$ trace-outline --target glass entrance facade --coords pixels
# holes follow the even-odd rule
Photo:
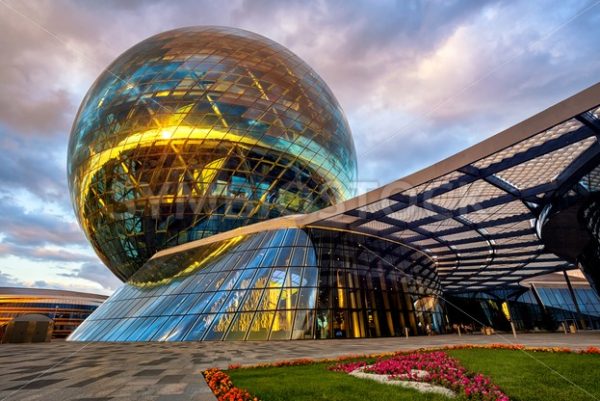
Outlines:
[[[430,259],[415,250],[395,243],[357,234],[319,229],[298,229],[292,228],[266,231],[233,237],[151,259],[116,293],[81,325],[69,339],[84,341],[185,341],[208,340],[257,340],[372,337],[402,335],[406,329],[416,334],[420,328],[415,312],[415,302],[424,297],[436,294],[440,287]],[[418,280],[407,278],[417,274]]]

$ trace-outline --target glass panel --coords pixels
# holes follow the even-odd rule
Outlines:
[[[212,283],[207,290],[210,291],[215,291],[220,289],[221,288],[225,288],[227,285],[227,279],[231,272],[229,271],[223,271],[225,272],[218,273],[215,279]]]
[[[142,325],[145,319],[146,318],[135,318],[134,321],[130,327],[126,332],[126,336],[123,339],[123,341],[132,341],[132,339],[136,334]]]
[[[136,330],[132,331],[126,340],[129,341],[140,341],[140,338],[141,340],[143,334],[151,324],[156,318],[154,317],[149,317],[145,318],[139,318],[139,321]]]
[[[182,341],[184,337],[196,321],[198,317],[197,315],[188,315],[183,317],[179,323],[175,326],[169,336],[168,341]]]
[[[292,286],[297,287],[302,285],[302,270],[304,270],[300,267],[290,267],[288,270],[288,274],[286,278],[285,286],[290,287]]]
[[[283,268],[275,268],[277,269],[272,269],[270,278],[268,287],[282,287],[286,282],[287,269]]]
[[[242,272],[238,271],[232,271],[231,273],[224,282],[221,286],[221,290],[231,290],[234,286],[238,280]]]
[[[152,337],[151,341],[168,341],[170,337],[170,334],[181,320],[183,318],[180,316],[171,316],[163,325]]]
[[[297,308],[302,309],[306,308],[307,309],[313,308],[315,307],[317,288],[301,288],[299,291]]]
[[[211,303],[208,305],[204,311],[204,313],[214,313],[218,312],[224,303],[229,293],[225,291],[221,291],[216,293],[212,299]]]
[[[128,318],[130,319],[125,319],[120,321],[115,328],[112,329],[112,332],[108,338],[108,341],[122,341],[127,337],[126,335],[126,331],[130,326],[133,323],[134,319]]]
[[[281,292],[281,288],[269,288],[265,290],[265,291],[258,309],[265,310],[273,310],[277,308],[277,306]]]
[[[243,340],[247,332],[250,327],[254,313],[238,313],[235,317],[229,329],[229,331],[225,339],[228,340]]]
[[[290,339],[292,332],[292,328],[294,321],[294,310],[281,310],[275,313],[270,339],[277,340]]]
[[[197,294],[193,295],[198,298],[197,299],[196,303],[192,306],[188,312],[188,313],[193,314],[201,313],[209,303],[215,293],[210,292],[206,292],[201,294]]]
[[[177,296],[175,295],[167,295],[169,296],[162,297],[160,298],[160,302],[157,306],[153,313],[157,315],[165,315],[164,311],[169,309],[175,302]]]
[[[294,249],[293,254],[290,265],[293,266],[304,266],[305,253],[307,248],[301,247],[299,247]]]
[[[259,269],[250,287],[251,288],[262,288],[266,287],[268,283],[268,279],[271,272],[271,268],[264,267]]]
[[[260,266],[265,267],[269,267],[273,266],[275,258],[277,254],[278,249],[276,248],[269,248],[265,250],[265,255],[260,264]]]
[[[274,316],[274,312],[257,312],[255,315],[248,334],[247,340],[267,340]]]
[[[222,339],[230,324],[233,319],[234,314],[218,314],[209,330],[206,333],[203,340],[220,340]]]
[[[247,291],[231,291],[226,301],[220,311],[221,312],[227,312],[229,313],[236,312],[242,303],[242,301]]]
[[[295,309],[299,291],[298,288],[284,288],[282,290],[277,309]]]
[[[211,323],[216,315],[212,314],[206,315],[200,315],[192,327],[186,335],[185,333],[184,341],[200,341],[204,335],[207,328]]]
[[[246,269],[248,270],[243,270],[234,288],[237,289],[244,289],[249,288],[252,281],[252,279],[256,273],[256,269]]]
[[[241,311],[253,311],[257,309],[260,303],[262,295],[264,290],[261,289],[257,290],[249,290],[247,296],[241,306]]]
[[[99,342],[100,341],[106,341],[103,335],[104,331],[109,325],[115,322],[111,319],[109,320],[101,320],[97,321],[95,325],[90,326],[90,330],[88,334],[81,336],[82,341],[90,341],[97,338]]]
[[[275,259],[272,266],[281,267],[285,267],[290,265],[292,250],[293,252],[293,248],[289,247],[282,247],[284,248],[280,248],[276,258]]]
[[[303,280],[302,285],[308,287],[316,287],[318,283],[318,276],[319,272],[318,268],[314,267],[306,267],[304,270],[304,274],[302,280]]]
[[[161,316],[150,322],[144,331],[140,333],[140,336],[135,341],[150,341],[156,332],[161,329],[165,322],[169,321],[169,317]]]
[[[181,314],[185,312],[181,310],[181,305],[183,305],[186,300],[188,296],[187,294],[180,294],[182,295],[178,295],[173,298],[171,298],[170,303],[166,305],[167,306],[163,309],[161,314],[166,315],[168,315]]]
[[[192,306],[196,303],[199,296],[199,294],[188,294],[188,295],[183,302],[179,305],[177,309],[178,313],[185,314],[187,314],[191,313],[189,311]]]

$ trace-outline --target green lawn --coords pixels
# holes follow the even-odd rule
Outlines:
[[[331,364],[314,364],[310,365],[276,368],[239,369],[228,372],[234,385],[248,390],[252,395],[257,396],[264,401],[302,401],[306,400],[351,401],[378,400],[378,401],[399,400],[423,401],[428,400],[442,400],[447,399],[436,395],[428,395],[395,386],[380,384],[372,381],[355,378],[344,373],[332,372],[326,369]]]
[[[514,401],[545,401],[552,400],[579,401],[600,399],[600,355],[590,355],[537,353],[529,353],[533,358],[521,351],[497,350],[457,350],[448,352],[462,362],[468,369],[486,374]],[[449,400],[441,395],[421,394],[416,391],[355,378],[346,374],[327,370],[328,364],[319,364],[291,367],[239,369],[228,372],[235,386],[246,389],[251,393],[265,401],[294,400],[357,400],[409,400],[413,401],[432,400]],[[585,390],[578,389],[573,383]]]
[[[591,355],[501,350],[456,350],[447,352],[452,356],[458,358],[467,369],[479,372],[491,377],[495,383],[513,400],[520,401],[556,400],[587,401],[600,399],[600,355]]]

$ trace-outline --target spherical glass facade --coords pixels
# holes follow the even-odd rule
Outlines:
[[[68,171],[71,196],[79,221],[98,254],[112,271],[124,281],[158,250],[199,239],[240,226],[283,215],[315,211],[351,197],[356,173],[356,155],[349,128],[340,106],[323,80],[305,63],[287,49],[268,39],[242,30],[216,27],[192,27],[162,33],[145,40],[124,53],[103,72],[88,92],[80,108],[71,133],[68,156]]]

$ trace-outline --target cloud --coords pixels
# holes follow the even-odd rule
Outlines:
[[[395,1],[375,3],[364,1],[311,1],[239,0],[227,2],[196,1],[116,1],[84,3],[64,0],[25,2],[8,0],[0,5],[0,45],[4,62],[0,63],[0,255],[18,255],[38,261],[80,263],[72,274],[93,277],[95,272],[109,274],[93,257],[78,253],[91,250],[75,221],[71,208],[66,177],[66,150],[70,128],[84,94],[104,68],[130,46],[154,34],[186,25],[220,25],[233,26],[257,32],[286,46],[312,66],[329,84],[348,116],[357,146],[360,179],[370,182],[376,179],[381,185],[423,168],[511,125],[596,82],[600,61],[596,47],[600,39],[600,7],[589,8],[591,1],[564,1],[549,7],[545,2],[520,0],[515,2],[457,0],[449,2]]]
[[[11,245],[23,247],[38,247],[46,245],[66,246],[67,245],[87,245],[87,242],[77,223],[63,216],[50,213],[39,213],[35,211],[29,212],[17,204],[15,197],[5,195],[0,197],[0,233],[2,237],[1,243]]]
[[[34,247],[21,246],[17,246],[0,242],[0,257],[11,255],[31,260],[32,261],[46,261],[74,263],[81,262],[96,262],[98,258],[89,255],[76,252],[72,252],[61,248],[55,249],[33,246]]]
[[[82,278],[99,284],[104,288],[110,290],[114,290],[123,283],[101,263],[93,262],[87,262],[89,263],[84,263],[78,268],[71,273],[61,273],[60,275],[64,277],[77,278]]]
[[[9,274],[5,273],[3,273],[0,269],[0,287],[21,287],[26,286],[26,285],[15,277]]]
[[[64,159],[66,154],[66,143],[64,139],[60,140],[43,137],[29,137],[4,129],[0,120],[0,195],[3,192],[14,193],[19,190],[27,191],[33,196],[44,202],[56,202],[66,209],[70,207],[66,175],[66,163]]]

